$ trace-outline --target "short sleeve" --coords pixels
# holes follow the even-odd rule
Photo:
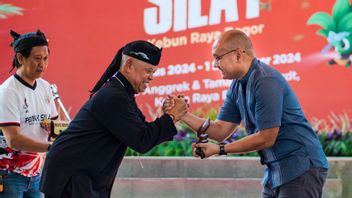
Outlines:
[[[255,97],[256,101],[255,110],[255,118],[258,125],[258,129],[261,130],[269,128],[280,127],[281,125],[281,121],[283,108],[284,88],[282,84],[280,84],[279,80],[274,77],[267,77],[258,81],[258,82],[255,88]]]
[[[235,87],[235,83],[232,83],[232,84],[227,92],[225,100],[221,108],[217,117],[218,120],[221,120],[238,124],[241,122],[241,116],[239,111],[236,105],[235,98],[235,91],[234,93]]]
[[[5,88],[0,88],[0,127],[7,126],[20,126],[20,102],[18,97],[14,90],[9,89]]]

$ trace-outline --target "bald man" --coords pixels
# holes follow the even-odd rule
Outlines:
[[[237,154],[258,151],[262,164],[267,166],[262,183],[263,185],[262,197],[321,197],[324,183],[327,175],[328,163],[318,138],[308,122],[293,91],[287,82],[279,72],[257,59],[250,39],[242,32],[238,30],[232,30],[224,33],[214,42],[212,50],[215,65],[221,72],[223,78],[234,80],[228,90],[226,98],[220,110],[216,121],[212,121],[206,132],[211,139],[221,142],[233,133],[242,120],[246,129],[248,136],[226,145],[221,144],[203,143],[192,145],[202,149],[206,157],[218,154],[223,155],[229,153]],[[186,123],[196,131],[206,121],[188,112],[182,119]],[[173,104],[168,101],[164,105]]]

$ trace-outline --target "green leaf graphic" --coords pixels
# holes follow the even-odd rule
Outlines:
[[[326,13],[324,12],[318,12],[314,14],[308,19],[308,20],[307,24],[309,25],[314,24],[318,25],[322,27],[326,30],[328,31],[333,30],[331,31],[335,30],[336,25],[332,17]]]
[[[7,16],[16,15],[23,15],[23,8],[22,8],[15,6],[14,6],[10,4],[1,4],[0,2],[0,19],[5,19],[9,17]]]

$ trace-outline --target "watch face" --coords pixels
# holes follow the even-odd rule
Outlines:
[[[220,145],[220,153],[218,154],[222,155],[226,155],[228,153],[226,153],[224,148],[224,144],[220,144],[219,147]]]

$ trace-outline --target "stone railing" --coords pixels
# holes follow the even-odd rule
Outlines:
[[[113,187],[112,197],[136,198],[139,197],[147,198],[151,197],[156,198],[162,197],[173,198],[195,198],[199,197],[204,198],[225,197],[260,197],[261,189],[260,183],[263,172],[263,166],[260,165],[259,158],[253,157],[214,157],[206,160],[202,160],[190,157],[125,157],[119,171]],[[352,158],[344,158],[332,157],[328,158],[330,166],[328,178],[324,188],[324,198],[343,198],[352,197]]]

